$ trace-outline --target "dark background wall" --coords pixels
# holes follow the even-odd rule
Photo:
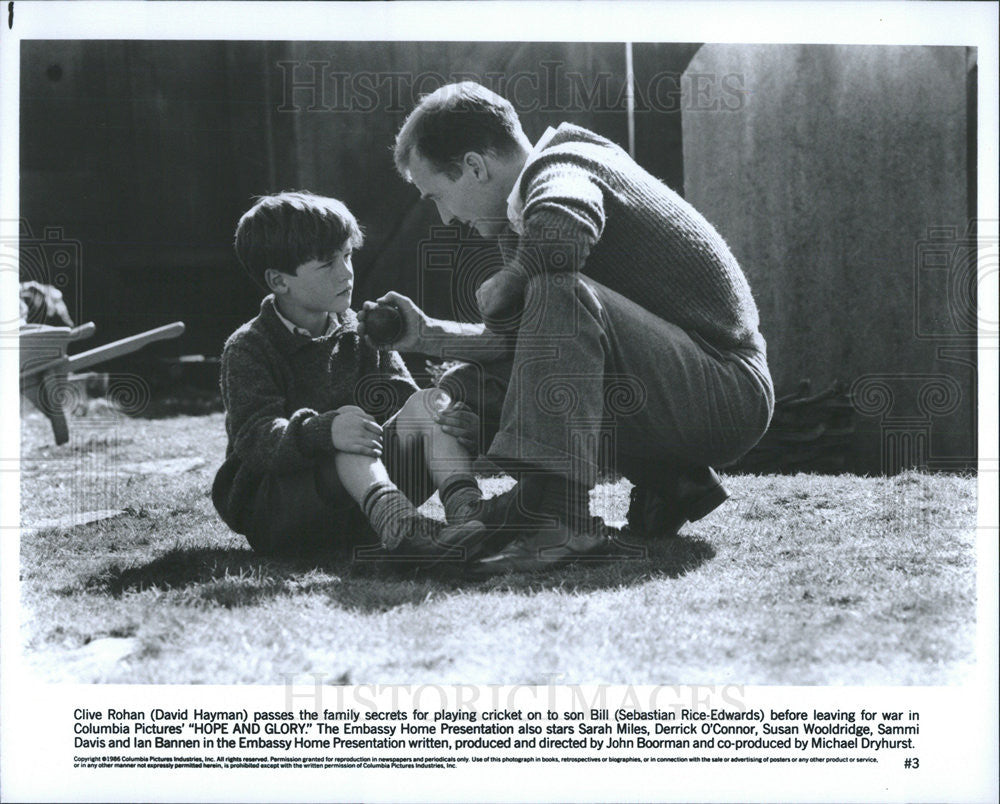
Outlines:
[[[533,141],[549,126],[570,120],[627,145],[626,50],[621,43],[483,43],[30,41],[21,43],[21,164],[22,277],[51,281],[64,291],[76,321],[95,321],[99,331],[82,349],[181,318],[188,325],[184,337],[152,346],[143,355],[219,354],[226,335],[256,312],[261,294],[243,274],[230,248],[235,224],[255,195],[299,187],[342,198],[366,227],[367,243],[357,256],[355,306],[391,288],[416,297],[432,315],[472,318],[470,277],[497,264],[492,245],[470,248],[453,271],[420,271],[421,253],[441,235],[436,212],[396,175],[390,153],[395,133],[419,96],[451,80],[475,79],[510,97]],[[886,254],[859,267],[853,255],[862,247],[849,233],[853,218],[891,207],[885,231],[922,226],[896,198],[901,175],[873,168],[890,159],[911,128],[920,129],[930,96],[936,121],[962,143],[911,167],[903,178],[910,194],[926,193],[957,222],[965,222],[968,94],[964,83],[953,93],[952,79],[966,74],[948,55],[933,57],[940,70],[932,86],[901,57],[882,57],[856,68],[844,52],[820,57],[813,47],[771,65],[758,51],[733,46],[721,56],[696,44],[634,44],[636,160],[693,201],[722,231],[745,264],[760,302],[779,392],[788,392],[805,375],[820,383],[832,375],[848,381],[886,365],[916,372],[937,371],[937,353],[910,350],[903,361],[870,360],[861,332],[885,345],[877,355],[903,354],[898,320],[876,315],[882,299],[910,298],[912,289]],[[969,455],[974,431],[971,368],[958,373],[967,414],[936,431],[938,454]],[[855,470],[880,471],[875,434],[856,448]],[[729,103],[750,99],[738,114],[711,113],[711,102]],[[894,96],[870,124],[873,103],[886,86]],[[855,179],[849,187],[828,180],[839,164]],[[808,167],[810,148],[823,152],[823,170]],[[832,106],[841,128],[829,127],[819,110]],[[862,138],[843,150],[845,130]],[[807,200],[823,197],[822,213]]]
[[[683,128],[686,196],[719,228],[743,266],[755,292],[776,386],[786,392],[807,377],[817,390],[837,380],[853,385],[858,428],[851,465],[863,471],[894,471],[914,463],[949,468],[976,465],[976,272],[969,210],[970,143],[966,130],[975,113],[966,90],[970,64],[967,48],[764,45],[704,45],[688,68],[691,73],[739,75],[745,91],[742,104],[685,112]]]
[[[357,256],[356,304],[391,289],[421,297],[433,314],[466,314],[468,305],[456,305],[447,277],[432,278],[430,287],[420,287],[417,259],[432,225],[440,224],[432,205],[419,203],[416,192],[396,175],[390,153],[395,134],[419,96],[453,79],[472,78],[507,94],[516,104],[530,139],[567,119],[626,144],[625,50],[622,44],[319,43],[59,41],[22,44],[21,213],[37,239],[51,226],[79,244],[80,262],[56,272],[79,320],[95,320],[100,331],[89,346],[182,317],[189,327],[183,339],[153,347],[161,353],[218,354],[225,336],[255,312],[260,294],[239,269],[230,245],[235,224],[255,195],[301,187],[343,199],[364,224],[368,243]],[[682,180],[678,78],[696,45],[638,47],[635,70],[643,77],[670,70],[657,84],[662,100],[641,112],[637,145],[645,165],[679,189]]]

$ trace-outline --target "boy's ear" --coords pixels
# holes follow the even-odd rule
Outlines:
[[[267,269],[264,274],[265,282],[270,290],[277,294],[283,294],[289,291],[285,278],[285,274],[275,269]]]

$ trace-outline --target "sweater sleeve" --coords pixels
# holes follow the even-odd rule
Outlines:
[[[516,272],[529,276],[541,272],[564,272],[581,271],[592,248],[602,235],[605,224],[604,194],[598,179],[585,165],[571,154],[562,154],[557,157],[543,157],[530,167],[525,177],[524,229],[511,268]]]
[[[267,360],[248,343],[227,345],[221,360],[221,390],[226,412],[226,426],[231,453],[248,467],[261,472],[289,473],[314,466],[318,457],[333,450],[331,425],[335,410],[320,414],[309,408],[300,409],[287,416],[285,409],[285,395]]]

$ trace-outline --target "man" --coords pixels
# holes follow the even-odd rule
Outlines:
[[[533,148],[509,102],[479,84],[467,82],[445,86],[423,99],[403,124],[395,144],[396,167],[438,210],[444,223],[461,222],[499,243],[504,265],[476,291],[485,327],[430,319],[409,300],[393,292],[382,298],[400,308],[406,325],[404,335],[391,348],[470,360],[489,374],[506,356],[512,363],[497,430],[486,456],[495,464],[521,473],[514,491],[477,509],[475,516],[496,532],[518,521],[523,535],[476,564],[481,573],[540,569],[603,551],[604,537],[588,518],[589,491],[609,463],[635,484],[629,512],[629,530],[649,535],[671,533],[712,510],[728,497],[711,466],[733,462],[757,443],[769,424],[774,398],[757,311],[746,278],[720,235],[699,213],[607,139],[568,123],[547,131]],[[549,526],[531,527],[525,513],[537,514]]]

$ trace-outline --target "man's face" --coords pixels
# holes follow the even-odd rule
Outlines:
[[[352,247],[347,245],[326,258],[309,260],[298,267],[294,276],[283,276],[287,289],[286,300],[300,308],[312,312],[325,312],[344,313],[351,304],[353,286]]]
[[[506,199],[509,189],[505,193],[496,178],[475,166],[463,161],[461,174],[456,180],[436,170],[432,164],[417,153],[413,153],[408,166],[411,179],[421,194],[421,198],[433,201],[443,222],[447,224],[457,221],[473,227],[484,237],[495,237],[501,233],[506,225]]]

